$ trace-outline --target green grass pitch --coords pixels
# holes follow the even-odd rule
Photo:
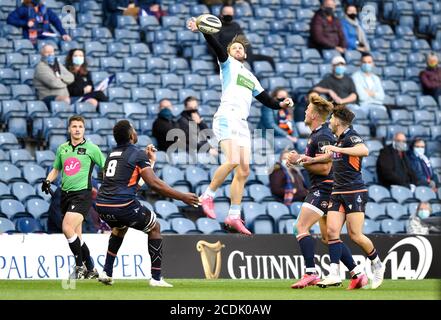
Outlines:
[[[293,281],[287,280],[205,280],[183,279],[169,279],[168,281],[173,284],[175,288],[149,288],[147,280],[115,280],[114,286],[105,286],[95,280],[80,280],[75,283],[75,289],[63,289],[63,282],[46,280],[33,281],[5,280],[0,280],[0,299],[29,300],[43,299],[66,300],[73,300],[77,299],[86,300],[106,299],[117,300],[150,300],[154,299],[163,300],[268,300],[400,300],[441,300],[441,280],[437,279],[417,280],[386,280],[378,290],[365,289],[346,291],[349,281],[344,281],[342,287],[322,289],[317,287],[309,287],[299,290],[289,288]]]

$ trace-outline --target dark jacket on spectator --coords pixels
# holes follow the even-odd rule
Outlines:
[[[152,128],[152,135],[156,138],[158,143],[157,148],[161,151],[167,151],[168,147],[175,143],[176,137],[174,141],[166,141],[167,134],[169,130],[174,129],[178,127],[176,122],[170,117],[164,117],[162,111],[158,114],[158,118],[154,122]]]
[[[341,24],[338,18],[334,16],[332,20],[328,20],[328,18],[325,14],[321,8],[315,14],[311,21],[310,27],[311,37],[311,47],[319,49],[333,49],[338,46],[344,48],[346,47],[346,43]]]
[[[441,67],[436,67],[438,68],[428,68],[420,73],[420,79],[423,89],[423,93],[429,95],[434,95],[435,90],[441,90]]]
[[[109,100],[103,91],[94,91],[94,86],[91,78],[91,74],[89,71],[86,76],[83,76],[78,73],[73,73],[74,77],[74,82],[67,86],[69,93],[71,97],[84,97],[84,88],[89,85],[92,86],[92,92],[86,95],[89,98],[94,98],[100,102],[105,102]]]
[[[410,165],[416,176],[417,180],[417,185],[424,186],[430,186],[429,181],[434,181],[438,185],[438,179],[431,166],[426,164],[424,160],[418,157],[413,151],[414,150],[409,150],[407,153],[409,160]]]
[[[270,186],[271,192],[278,200],[283,202],[285,193],[286,178],[283,170],[281,168],[279,163],[270,175],[269,180],[270,178]],[[298,201],[303,201],[306,196],[308,192],[302,175],[301,173],[294,169],[289,169],[293,177],[293,187],[297,189],[297,191],[294,195],[292,200],[293,202]]]
[[[104,0],[102,4],[103,16],[103,25],[107,27],[112,30],[116,28],[117,24],[117,17],[123,14],[123,10],[117,8],[127,8],[129,4],[130,0]]]
[[[23,32],[23,37],[29,40],[29,30],[28,23],[31,19],[35,23],[33,28],[37,31],[38,39],[44,39],[48,37],[42,35],[43,31],[44,32],[54,33],[53,29],[51,27],[51,23],[61,35],[67,34],[64,28],[63,28],[61,20],[58,17],[52,10],[43,5],[38,6],[38,14],[33,6],[28,6],[24,4],[18,8],[10,13],[7,18],[7,23],[14,26],[22,28]],[[43,22],[39,23],[37,22],[37,16],[41,16]]]
[[[198,130],[190,134],[189,130],[190,126],[190,122],[193,121],[191,117],[191,113],[195,111],[191,110],[185,110],[181,113],[181,117],[178,120],[178,124],[179,128],[185,132],[186,140],[186,149],[189,153],[190,138],[192,142],[191,147],[194,148],[196,147],[198,151],[207,142],[206,138],[201,141],[197,141],[201,131],[209,128],[203,120],[197,126]],[[196,151],[195,149],[191,151]]]
[[[417,179],[415,174],[411,167],[409,160],[405,152],[400,152],[394,149],[392,145],[388,145],[381,150],[379,156],[377,160],[377,173],[380,184],[384,186],[388,187],[392,185],[399,185],[407,187],[411,184],[417,185]]]

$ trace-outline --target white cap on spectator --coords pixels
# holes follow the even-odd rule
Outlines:
[[[336,65],[340,63],[346,64],[346,63],[345,59],[341,56],[335,56],[332,60],[332,65]]]

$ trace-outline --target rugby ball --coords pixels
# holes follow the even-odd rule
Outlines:
[[[213,15],[209,14],[201,14],[196,20],[196,25],[199,31],[200,31],[207,34],[213,34],[219,32],[222,26],[222,24],[219,18]]]

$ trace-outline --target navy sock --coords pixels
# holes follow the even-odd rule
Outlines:
[[[368,254],[368,258],[372,261],[375,260],[378,256],[377,250],[375,248]]]
[[[92,271],[94,267],[94,263],[90,255],[90,252],[88,247],[85,242],[84,242],[82,246],[81,245],[82,257],[83,261],[87,269],[87,270]]]
[[[332,240],[328,240],[329,251],[331,263],[339,264],[342,254],[342,243],[340,239],[330,239]]]
[[[314,244],[315,246],[314,239],[310,236],[312,235],[307,235],[299,240],[299,245],[301,249],[302,254],[305,260],[305,265],[307,269],[310,269],[315,268],[314,257]],[[312,272],[305,272],[308,274],[312,274]]]
[[[74,241],[70,242],[69,243],[70,240],[68,238],[69,246],[75,258],[76,266],[79,267],[83,266],[82,258],[81,241],[79,237],[75,235],[76,237]]]
[[[149,239],[148,242],[148,249],[151,260],[151,270],[152,278],[156,280],[160,280],[161,276],[162,251],[162,239]]]
[[[349,271],[352,271],[356,266],[356,264],[352,256],[352,254],[350,250],[347,245],[342,242],[341,244],[342,246],[342,252],[341,259],[340,259]]]
[[[119,249],[122,244],[124,238],[116,236],[112,234],[111,234],[109,239],[108,250],[107,252],[105,264],[103,269],[106,273],[108,276],[112,277],[113,273],[113,265]]]

